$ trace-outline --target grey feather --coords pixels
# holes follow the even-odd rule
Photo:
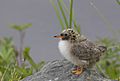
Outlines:
[[[90,67],[94,65],[95,63],[99,61],[101,55],[106,51],[106,47],[104,46],[96,46],[95,44],[88,40],[85,40],[85,41],[74,43],[72,45],[71,50],[71,54],[72,54],[77,57],[80,59],[78,60],[84,60],[88,62],[89,63],[88,67]]]

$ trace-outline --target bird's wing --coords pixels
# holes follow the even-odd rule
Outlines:
[[[92,60],[93,61],[98,61],[100,56],[101,56],[103,49],[102,51],[103,47],[101,46],[97,46],[93,43],[90,41],[87,40],[85,41],[73,44],[71,48],[71,53],[73,54],[81,60],[85,60],[88,61]],[[93,60],[93,59],[94,59],[95,60]]]

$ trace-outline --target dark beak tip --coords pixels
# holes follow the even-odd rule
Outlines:
[[[58,36],[54,36],[52,37],[56,37]]]

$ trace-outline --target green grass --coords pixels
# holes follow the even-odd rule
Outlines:
[[[73,28],[80,33],[80,25],[78,25],[75,18],[74,14],[73,10],[74,12],[73,7],[73,0],[71,0],[69,1],[70,5],[69,7],[71,8],[68,8],[64,2],[64,0],[57,0],[57,4],[56,5],[54,0],[50,0],[51,3],[56,13],[58,19],[61,26],[62,30],[69,28]],[[67,17],[69,14],[69,19],[67,19]],[[74,24],[74,28],[73,25],[72,24]],[[58,8],[57,6],[58,4]],[[69,21],[69,25],[68,23]],[[62,14],[62,15],[61,16],[61,14]],[[66,14],[67,14],[67,15],[66,16]]]
[[[117,4],[120,5],[120,0],[116,0]]]
[[[25,30],[31,27],[33,25],[30,23],[26,24],[20,25],[12,25],[12,28],[18,31],[19,31],[20,36],[20,40],[23,42],[20,42],[20,43],[22,47],[19,48],[20,51],[19,52],[17,48],[16,50],[16,46],[13,42],[13,39],[10,37],[5,37],[0,39],[0,81],[19,81],[24,78],[31,75],[35,72],[39,71],[43,66],[45,63],[44,61],[38,62],[40,63],[35,63],[31,56],[30,55],[30,48],[28,47],[23,47],[24,42],[23,39],[25,39],[21,36],[25,36]]]
[[[118,42],[118,41],[107,38],[102,38],[104,39],[100,39],[99,42],[100,42],[106,46],[108,47],[106,48],[108,48],[106,53],[105,54],[102,58],[102,59],[97,65],[98,68],[99,66],[98,70],[100,67],[100,70],[99,71],[103,73],[103,75],[107,77],[108,78],[114,79],[118,79],[120,76],[120,61],[119,63],[120,59],[120,42]]]
[[[73,14],[72,16],[73,12],[73,0],[70,0],[70,10],[69,23],[70,23],[69,26],[71,29],[72,25],[72,20]]]
[[[64,12],[60,1],[58,0],[57,0],[58,4],[59,7],[61,12],[64,19],[64,21],[66,25],[67,28],[68,26],[68,22]]]

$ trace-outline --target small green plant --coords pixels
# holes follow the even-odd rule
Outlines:
[[[38,62],[40,63],[35,63],[31,56],[30,55],[30,48],[28,47],[23,47],[23,40],[24,38],[25,37],[21,37],[25,35],[25,29],[30,28],[28,27],[32,25],[30,24],[26,24],[22,25],[19,26],[17,25],[13,25],[12,28],[14,28],[14,29],[19,31],[20,35],[20,39],[22,42],[19,44],[22,44],[19,49],[20,50],[16,49],[16,47],[13,42],[12,38],[5,37],[5,38],[0,39],[0,81],[19,81],[24,78],[28,76],[34,74],[32,73],[36,72],[42,68],[42,67],[45,63],[44,61]],[[24,31],[24,35],[23,33]],[[21,62],[21,66],[20,64]],[[19,55],[20,54],[22,55]]]
[[[120,5],[120,0],[116,0],[117,4]]]
[[[107,48],[107,51],[104,55],[102,59],[97,65],[97,66],[99,70],[103,75],[104,76],[108,78],[114,79],[118,79],[120,76],[120,42],[118,42],[114,40],[108,38],[104,38],[104,39],[99,40],[100,42],[106,46],[107,46],[108,50]]]
[[[20,25],[12,25],[11,28],[18,31],[20,36],[20,46],[19,51],[17,57],[18,65],[21,66],[22,66],[23,63],[22,62],[23,58],[23,54],[22,50],[23,52],[23,47],[25,35],[25,30],[31,27],[33,25],[30,23],[26,24]]]
[[[100,42],[107,46],[108,49],[106,53],[103,57],[101,61],[98,63],[96,65],[102,75],[108,78],[115,79],[117,79],[117,81],[120,77],[120,61],[119,63],[120,59],[120,43],[116,41],[111,40],[111,39],[106,38],[98,41],[100,41]],[[80,34],[81,29],[80,31],[80,27],[77,23],[74,15],[73,6],[73,0],[69,0],[69,3],[70,5],[68,9],[66,5],[64,2],[64,0],[57,0],[57,2],[58,8],[56,5],[54,0],[50,0],[53,6],[59,21],[62,28],[62,30],[66,28],[70,28],[73,26],[74,26],[73,28],[79,32]],[[97,10],[99,14],[102,18],[106,24],[108,24],[106,20],[103,15],[102,16],[98,10]],[[118,2],[119,5],[120,1],[119,0],[115,0]],[[97,9],[97,8],[94,4],[95,9]],[[66,18],[68,18],[68,13],[69,15],[69,19]],[[68,20],[69,20],[69,24],[68,25]],[[71,24],[73,23],[74,25]],[[93,6],[93,3],[92,4]],[[66,15],[67,13],[67,16]],[[108,25],[109,26],[111,25]]]

